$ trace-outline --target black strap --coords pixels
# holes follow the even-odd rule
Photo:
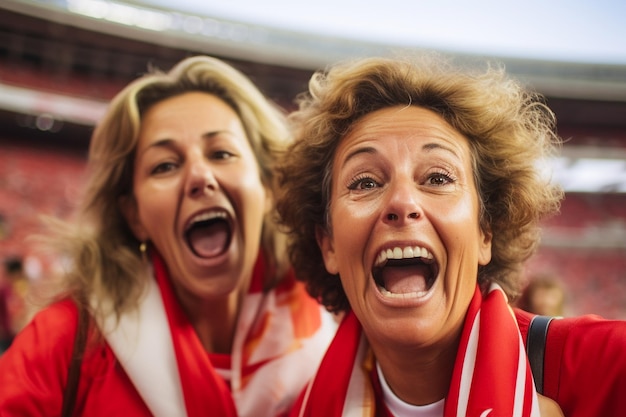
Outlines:
[[[88,314],[82,303],[79,303],[78,310],[78,319],[77,332],[74,341],[73,349],[68,371],[68,377],[63,396],[62,412],[61,417],[71,417],[74,411],[80,376],[80,371],[82,360],[86,345],[88,329]]]
[[[544,369],[545,346],[549,324],[554,317],[537,315],[532,318],[528,331],[526,347],[527,353],[536,387],[538,393],[543,395]]]

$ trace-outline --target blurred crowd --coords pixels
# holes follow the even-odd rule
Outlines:
[[[2,272],[0,275],[0,354],[8,348],[16,334],[26,325],[32,316],[35,310],[35,305],[31,298],[31,284],[24,267],[24,260],[19,257],[10,257],[4,260]]]

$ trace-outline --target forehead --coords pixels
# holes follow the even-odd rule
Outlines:
[[[197,121],[210,120],[222,117],[238,118],[237,113],[224,101],[220,98],[208,92],[196,91],[190,91],[168,97],[154,103],[145,110],[143,116],[143,120],[152,119],[178,119],[187,115],[191,119],[196,119],[199,112],[204,115]]]
[[[195,91],[184,93],[167,98],[154,104],[145,111],[138,130],[138,147],[144,146],[150,142],[168,139],[175,139],[211,137],[220,132],[227,133],[230,137],[239,141],[244,140],[251,146],[247,133],[239,116],[226,102],[214,95],[204,92]]]
[[[457,153],[465,155],[469,153],[469,140],[452,126],[437,113],[431,110],[416,106],[393,106],[374,111],[355,121],[348,133],[341,138],[337,148],[337,154],[348,152],[353,148],[373,144],[390,143],[394,139],[406,146],[422,146],[429,143],[439,145],[445,148],[453,149]],[[384,151],[384,147],[380,150]]]

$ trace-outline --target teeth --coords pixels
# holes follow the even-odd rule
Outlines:
[[[389,259],[402,259],[421,258],[425,259],[430,260],[434,259],[433,255],[425,248],[416,246],[412,247],[407,246],[403,248],[397,247],[391,249],[383,250],[378,256],[376,262],[376,266],[379,266],[383,264]]]
[[[428,292],[429,291],[425,291],[406,293],[393,293],[387,290],[383,287],[382,286],[378,286],[378,288],[382,295],[389,298],[406,299],[410,299],[425,296]]]
[[[222,211],[211,211],[209,212],[205,212],[200,214],[196,216],[191,219],[190,224],[192,224],[198,222],[210,220],[218,218],[226,219],[226,213]]]

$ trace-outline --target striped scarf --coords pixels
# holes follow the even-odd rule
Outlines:
[[[147,406],[155,417],[185,416],[190,417],[214,416],[227,417],[286,417],[297,396],[314,373],[337,327],[335,319],[307,294],[303,284],[296,281],[292,272],[276,287],[269,291],[262,290],[264,272],[263,255],[259,256],[254,271],[250,290],[244,298],[238,321],[228,370],[217,369],[204,349],[194,329],[176,298],[164,261],[156,251],[152,257],[155,280],[150,280],[137,312],[122,315],[119,322],[108,316],[100,326],[107,341]]]
[[[507,303],[506,295],[498,285],[494,284],[484,298],[477,287],[468,309],[448,393],[445,400],[444,417],[468,416],[475,417],[539,417],[538,400],[524,346],[515,318]],[[371,374],[365,365],[370,349],[355,315],[349,312],[343,321],[319,368],[318,372],[301,397],[298,406],[290,415],[301,417],[379,417],[387,415],[388,411],[376,408],[375,392],[370,378]]]

